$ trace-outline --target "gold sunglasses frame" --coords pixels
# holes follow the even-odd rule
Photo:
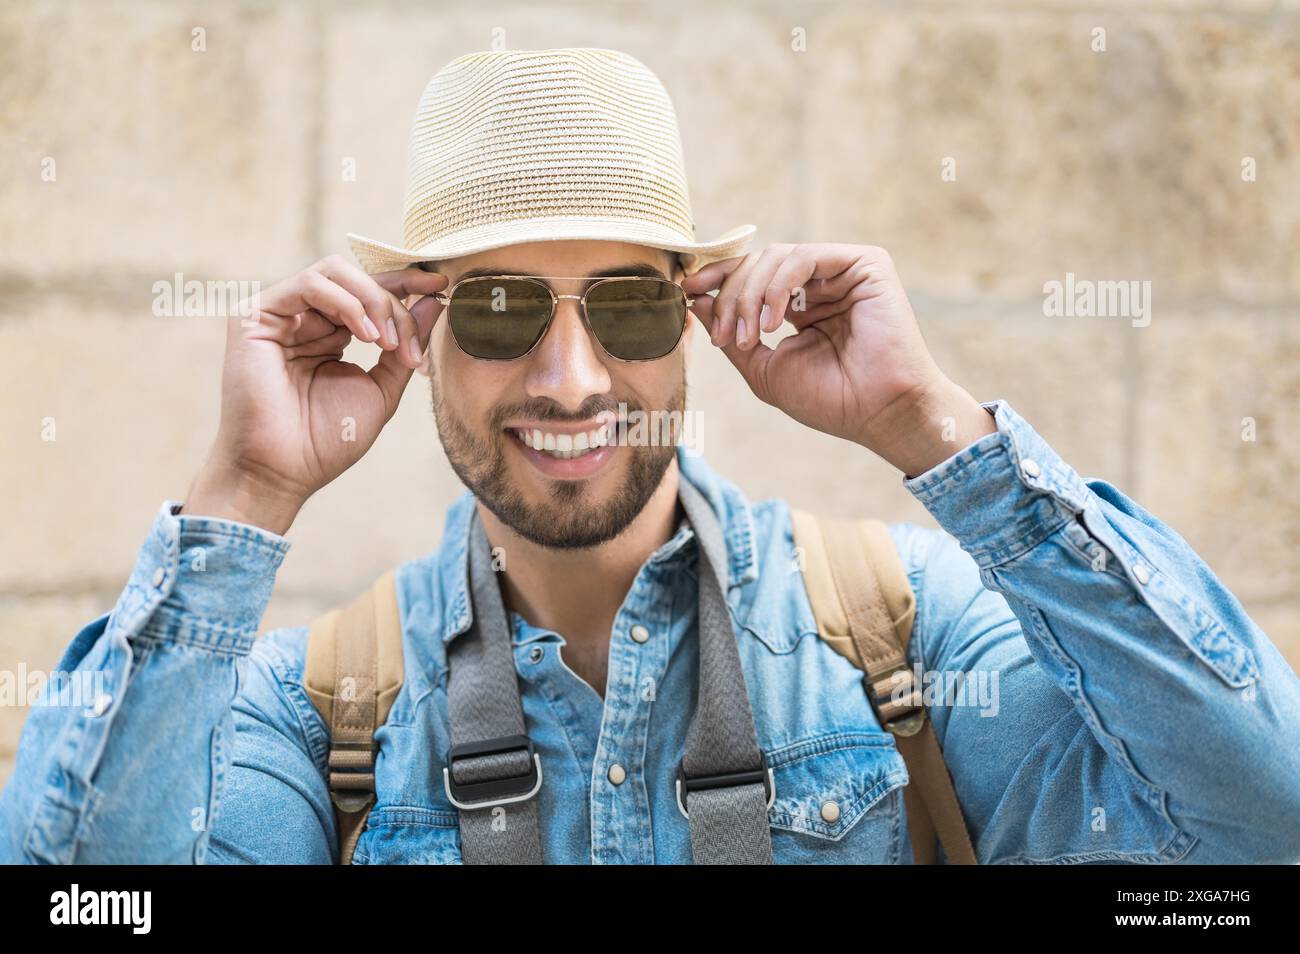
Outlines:
[[[463,353],[478,361],[507,362],[521,360],[534,352],[546,335],[554,319],[561,299],[572,299],[580,302],[580,313],[588,331],[606,356],[616,361],[627,363],[637,363],[659,360],[671,353],[681,341],[687,322],[684,316],[681,328],[671,347],[662,354],[651,358],[622,358],[610,353],[592,327],[587,310],[587,298],[594,289],[607,282],[637,280],[671,285],[678,289],[687,310],[694,303],[695,298],[688,297],[680,284],[670,279],[639,275],[617,276],[605,276],[592,282],[581,295],[556,293],[544,280],[591,280],[584,276],[547,276],[502,274],[486,276],[473,276],[459,280],[443,293],[431,295],[448,309],[456,289],[463,283],[472,282],[511,280],[524,280],[539,285],[550,294],[552,301],[550,313],[537,339],[527,351],[515,357],[507,358],[484,358],[469,353],[456,337],[454,326],[448,325],[454,341]]]

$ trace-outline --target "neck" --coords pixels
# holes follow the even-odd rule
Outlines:
[[[674,459],[653,495],[635,519],[617,537],[593,548],[567,550],[544,547],[527,540],[508,527],[480,503],[476,504],[490,545],[503,547],[508,556],[503,574],[503,599],[509,608],[521,614],[530,624],[559,633],[573,647],[603,654],[608,645],[614,620],[640,568],[654,551],[670,539],[676,527],[679,471]]]

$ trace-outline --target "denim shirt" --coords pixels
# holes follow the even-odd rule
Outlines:
[[[994,401],[995,430],[905,485],[944,529],[889,525],[918,601],[908,660],[922,669],[933,723],[980,863],[1295,862],[1300,859],[1300,680],[1235,598],[1178,535],[1105,481],[1082,479],[1006,402]],[[0,795],[0,862],[332,863],[338,860],[336,824],[325,777],[329,731],[303,689],[306,626],[257,633],[288,540],[237,522],[180,514],[170,500],[161,507],[118,604],[75,635],[58,668],[100,674],[103,690],[73,706],[42,696],[27,718],[12,779]],[[685,524],[642,565],[613,623],[605,699],[564,664],[565,638],[512,614],[512,642],[526,724],[543,764],[540,810],[544,858],[551,863],[690,863],[689,829],[673,794],[697,681],[696,544]],[[777,863],[912,863],[903,792],[909,771],[866,699],[861,673],[819,638],[794,554],[789,507],[779,499],[752,504],[701,459],[681,452],[681,474],[701,490],[721,520],[729,555],[728,600],[760,745],[774,771],[775,796],[768,815]],[[465,549],[473,499],[467,492],[450,506],[440,548],[400,566],[396,578],[405,653],[405,682],[377,736],[376,805],[355,850],[354,864],[461,862],[457,814],[443,790],[442,767],[449,746],[446,647],[470,626]]]

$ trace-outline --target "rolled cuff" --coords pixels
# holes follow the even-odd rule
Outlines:
[[[1092,493],[1083,478],[1059,457],[1040,435],[1002,399],[982,404],[993,415],[997,428],[923,474],[904,480],[904,485],[983,568],[997,565],[1028,551],[1083,511]]]
[[[129,632],[246,653],[251,647],[272,592],[276,573],[291,545],[286,538],[265,529],[225,519],[179,514],[181,501],[164,501],[140,552],[118,612],[120,625]]]

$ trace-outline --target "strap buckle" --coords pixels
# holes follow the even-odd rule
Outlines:
[[[685,772],[684,761],[679,765],[676,778],[676,796],[677,806],[683,817],[689,819],[684,800],[684,794],[694,791],[758,783],[762,782],[767,793],[766,807],[770,809],[774,801],[776,789],[773,771],[768,765],[765,753],[760,752],[760,768],[749,771],[702,776],[688,777]]]
[[[365,808],[374,795],[374,760],[378,745],[373,739],[361,740],[343,740],[333,739],[330,744],[327,762],[329,787],[332,801],[344,813],[354,813]]]
[[[914,670],[904,665],[884,673],[873,682],[870,675],[864,676],[863,681],[866,693],[881,725],[885,730],[897,736],[907,737],[917,734],[923,727],[927,714],[921,689],[917,684]],[[905,675],[901,687],[896,678],[900,673]]]
[[[444,770],[444,788],[451,803],[460,810],[481,809],[525,801],[534,797],[540,789],[542,782],[542,772],[540,758],[529,736],[520,734],[454,745],[449,749]],[[456,760],[506,753],[526,750],[533,763],[526,774],[485,779],[477,782],[460,783],[453,780],[451,770]]]

